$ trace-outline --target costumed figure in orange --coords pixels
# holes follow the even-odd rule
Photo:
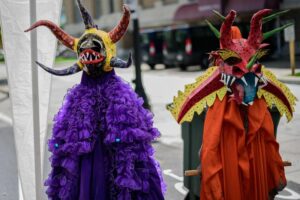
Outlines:
[[[220,32],[211,24],[207,21],[210,28],[220,40],[220,49],[210,53],[210,58],[213,64],[207,71],[192,84],[186,86],[184,92],[179,92],[173,103],[169,108],[178,123],[190,122],[193,118],[195,112],[199,114],[207,110],[204,127],[202,148],[200,154],[201,170],[201,185],[200,200],[262,200],[273,199],[277,193],[287,185],[284,170],[284,163],[279,153],[279,147],[274,134],[274,127],[270,109],[277,109],[281,115],[285,114],[288,120],[291,120],[294,109],[296,98],[284,84],[278,81],[274,75],[259,62],[260,58],[267,54],[267,44],[263,43],[264,40],[290,25],[286,25],[266,33],[262,33],[262,24],[273,19],[283,12],[270,15],[271,10],[265,9],[259,11],[252,16],[249,35],[247,39],[243,39],[238,28],[232,25],[236,16],[236,12],[232,11],[225,17],[220,16],[224,19]]]

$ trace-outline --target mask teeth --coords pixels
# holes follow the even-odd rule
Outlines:
[[[229,75],[227,76],[226,85],[229,85],[230,79],[231,77]]]
[[[234,76],[231,81],[230,86],[233,84],[236,79]]]
[[[253,101],[252,101],[247,104],[252,105],[253,105]]]
[[[259,81],[263,83],[263,85],[258,86],[259,89],[265,87],[267,84],[267,79],[263,76],[261,76],[259,80]]]
[[[261,79],[265,85],[266,83],[267,85],[267,81],[265,77],[263,76],[262,75]]]
[[[223,82],[225,85],[225,80],[224,82],[225,78],[225,74],[223,73],[222,72],[220,82]]]
[[[247,106],[249,105],[244,102],[242,102],[243,105]]]
[[[242,76],[241,80],[246,84],[244,85],[248,86],[248,84],[244,76],[243,78]]]
[[[229,75],[223,73],[222,72],[220,81],[224,83],[224,85],[230,86],[228,85],[231,85],[234,81],[235,79],[236,78]]]
[[[255,77],[255,88],[257,86],[259,78],[257,77]]]

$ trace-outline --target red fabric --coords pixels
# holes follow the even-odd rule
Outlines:
[[[283,163],[279,153],[279,146],[275,139],[272,119],[264,99],[256,99],[252,106],[242,108],[237,105],[235,101],[229,101],[226,96],[221,102],[217,99],[212,107],[208,109],[205,123],[201,156],[202,175],[200,200],[267,200],[269,192],[275,189],[282,189],[286,184]],[[248,113],[249,126],[247,135],[243,123],[244,122],[245,114]],[[246,113],[244,109],[249,109]]]

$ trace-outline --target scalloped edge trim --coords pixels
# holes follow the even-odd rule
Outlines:
[[[177,119],[182,106],[186,100],[192,92],[209,78],[217,69],[218,71],[218,66],[213,66],[206,70],[203,75],[199,76],[194,83],[185,85],[185,87],[184,92],[180,91],[178,91],[178,95],[173,98],[173,103],[166,108],[171,112],[176,121]],[[218,90],[217,90],[206,96],[192,107],[185,115],[179,123],[188,122],[190,122],[193,118],[195,112],[197,112],[197,114],[201,114],[206,106],[210,107],[211,106],[212,106],[216,98],[217,95],[220,100],[222,100],[223,99],[227,92],[227,90],[225,86]]]
[[[281,115],[285,114],[289,122],[292,119],[293,115],[288,109],[286,105],[278,98],[277,98],[275,94],[268,92],[262,88],[258,90],[257,94],[258,98],[264,97],[269,107],[271,108],[275,105]],[[278,80],[274,74],[263,66],[262,71],[264,77],[269,81],[270,81],[282,90],[283,93],[286,97],[288,101],[291,106],[293,113],[295,110],[294,106],[296,105],[296,101],[298,101],[298,100],[293,94],[289,88],[283,83]]]
[[[273,94],[262,89],[259,89],[257,93],[258,98],[261,99],[263,96],[269,108],[273,108],[275,106],[278,110],[279,111],[281,116],[285,115],[288,121],[290,121],[292,118],[292,113],[290,112],[289,111],[287,106],[278,98]]]

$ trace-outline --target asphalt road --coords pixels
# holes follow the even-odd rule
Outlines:
[[[171,102],[173,97],[179,89],[183,89],[184,84],[193,82],[194,78],[201,74],[201,71],[187,72],[181,72],[177,69],[172,69],[164,70],[160,69],[154,71],[144,70],[143,77],[145,89],[149,96],[153,111],[155,115],[155,125],[161,131],[162,135],[158,142],[154,143],[156,151],[156,157],[160,162],[168,188],[166,195],[166,200],[183,200],[187,190],[182,187],[183,173],[182,161],[183,159],[183,144],[181,139],[180,126],[175,123],[171,116],[165,109],[165,105]],[[13,133],[9,120],[11,120],[11,108],[8,96],[0,91],[0,164],[0,200],[18,200],[18,195],[17,191],[18,187],[16,160]],[[281,145],[281,153],[284,160],[288,160],[292,162],[293,166],[286,169],[286,173],[288,181],[288,187],[279,195],[277,199],[300,199],[300,148],[298,148],[300,141],[300,134],[298,130],[300,129],[300,106],[298,105],[296,109],[295,118],[292,122],[287,124],[285,119],[282,118],[278,132],[278,140]],[[51,127],[51,123],[53,116],[61,105],[66,90],[76,83],[80,81],[80,74],[66,78],[64,77],[52,77],[52,91],[50,99],[50,103],[48,119],[49,127]],[[124,70],[119,70],[116,72],[127,81],[131,82],[134,73],[132,68]],[[296,85],[289,85],[298,98],[300,100],[300,86]],[[0,65],[0,80],[1,78],[1,71],[5,68]],[[50,168],[46,165],[47,170]]]

